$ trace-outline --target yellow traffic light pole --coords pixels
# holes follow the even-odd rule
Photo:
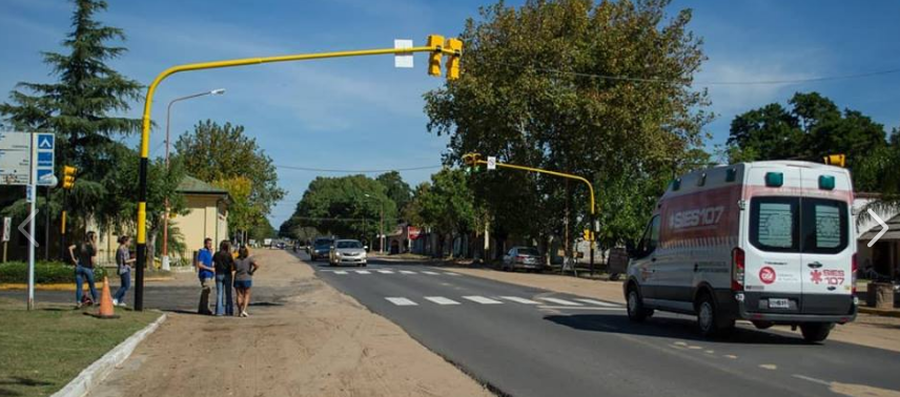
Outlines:
[[[558,177],[576,180],[585,183],[589,189],[590,203],[589,211],[591,218],[589,228],[593,229],[595,219],[595,208],[596,210],[594,190],[591,182],[585,178],[580,176],[561,172],[537,168],[518,165],[499,162],[495,162],[496,167],[513,169],[550,175]],[[470,153],[463,156],[464,163],[471,165],[488,164],[488,161],[484,160],[479,153]],[[594,275],[594,239],[590,238],[590,267],[591,275]],[[593,230],[590,235],[593,237]]]
[[[458,76],[459,59],[462,49],[462,42],[456,38],[444,41],[442,36],[434,35],[428,37],[427,45],[417,47],[359,50],[248,58],[187,64],[170,67],[159,74],[148,87],[144,107],[140,150],[137,237],[136,255],[135,310],[143,311],[143,287],[144,265],[146,261],[146,210],[148,162],[150,139],[151,113],[153,98],[157,88],[162,81],[173,74],[192,71],[226,68],[271,63],[300,61],[333,58],[384,55],[400,55],[424,52],[431,52],[429,74],[439,76],[441,55],[447,55],[451,58],[448,63],[448,78],[453,79]],[[433,69],[436,63],[437,70]]]

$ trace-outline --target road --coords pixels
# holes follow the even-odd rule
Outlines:
[[[319,277],[374,311],[401,326],[418,341],[501,394],[516,396],[795,396],[850,395],[895,395],[900,388],[895,365],[900,362],[899,353],[837,342],[808,346],[797,336],[742,327],[730,339],[713,341],[697,338],[692,317],[660,314],[645,324],[630,324],[621,305],[458,274],[447,268],[433,268],[419,264],[373,263],[366,268],[331,268],[320,262],[313,264]]]

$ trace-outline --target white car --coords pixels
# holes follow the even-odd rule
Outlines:
[[[632,250],[624,290],[630,320],[641,321],[658,310],[697,315],[700,333],[707,336],[732,330],[737,319],[747,319],[760,329],[779,324],[799,326],[806,341],[817,342],[825,340],[834,325],[854,321],[857,311],[855,285],[857,265],[854,225],[851,209],[853,194],[850,175],[846,169],[801,161],[767,161],[731,165],[693,172],[674,180],[661,199],[638,247]]]
[[[346,265],[354,265],[359,267],[363,267],[367,266],[367,249],[359,240],[342,239],[334,241],[334,245],[330,248],[329,263],[331,266]]]

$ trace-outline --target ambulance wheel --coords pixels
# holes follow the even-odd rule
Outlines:
[[[702,293],[698,299],[696,307],[698,328],[702,336],[708,338],[719,336],[725,336],[734,330],[734,320],[727,320],[722,318],[716,309],[716,304],[712,296],[708,293]]]
[[[805,341],[811,343],[821,342],[827,339],[831,330],[835,324],[831,323],[809,323],[800,325],[801,332]]]
[[[630,320],[634,322],[642,322],[653,314],[653,310],[645,309],[640,295],[635,286],[629,287],[627,298],[627,313]]]

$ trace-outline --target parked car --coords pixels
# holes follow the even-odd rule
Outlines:
[[[522,246],[522,247],[512,247],[503,258],[501,270],[506,271],[519,269],[532,270],[540,270],[544,268],[544,264],[541,256],[536,248]]]
[[[320,237],[315,239],[309,251],[310,256],[312,261],[316,261],[322,258],[328,258],[331,250],[331,246],[333,245],[334,239],[327,237]]]
[[[640,322],[658,310],[696,315],[700,333],[705,336],[726,333],[734,328],[735,320],[745,319],[762,329],[775,325],[799,326],[805,341],[814,342],[824,341],[835,324],[843,324],[855,320],[858,303],[855,293],[857,262],[851,208],[853,194],[850,175],[847,169],[800,161],[767,161],[731,165],[693,172],[676,179],[661,198],[637,248],[632,251],[624,289],[629,319]]]
[[[367,266],[367,251],[368,247],[364,246],[360,241],[356,240],[345,239],[343,240],[336,240],[330,252],[330,266],[336,266],[346,264],[362,267]]]

